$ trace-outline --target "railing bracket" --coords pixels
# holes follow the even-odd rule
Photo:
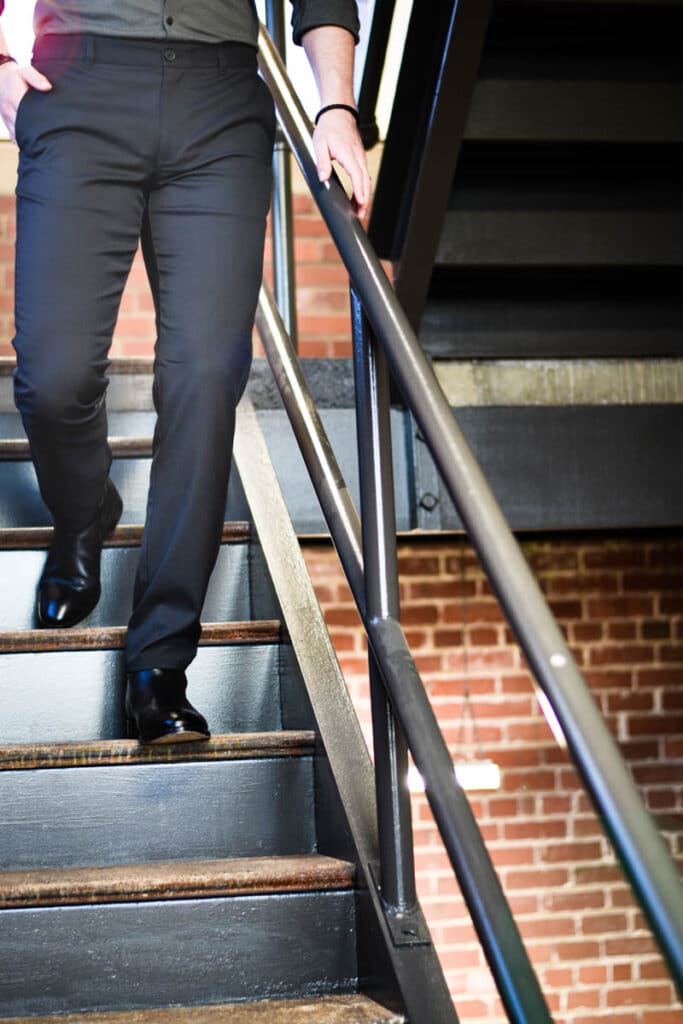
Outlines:
[[[382,891],[376,877],[373,865],[368,864],[368,873],[373,885],[379,896],[384,913],[384,917],[395,947],[411,947],[431,945],[432,939],[425,919],[419,904],[414,907],[402,912],[396,910],[387,904],[382,896]]]

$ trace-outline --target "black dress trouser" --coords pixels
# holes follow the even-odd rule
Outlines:
[[[255,48],[244,44],[172,43],[92,36],[42,36],[35,45],[33,64],[54,83],[51,93],[29,90],[19,105],[16,130],[20,153],[17,199],[15,397],[29,439],[41,493],[57,524],[78,530],[93,520],[110,466],[105,401],[108,354],[121,296],[141,234],[157,312],[153,394],[157,415],[147,514],[128,635],[128,668],[184,668],[196,654],[201,607],[220,544],[237,403],[245,387],[251,360],[251,334],[262,270],[265,223],[271,188],[271,161],[275,122],[272,98],[257,73]]]

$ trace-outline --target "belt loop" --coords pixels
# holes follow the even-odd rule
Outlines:
[[[222,43],[218,43],[218,66],[223,69],[228,66],[228,58],[227,47]]]
[[[95,63],[96,57],[96,41],[94,35],[89,35],[84,38],[86,44],[84,57],[90,64]]]

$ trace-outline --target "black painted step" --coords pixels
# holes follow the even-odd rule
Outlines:
[[[683,159],[680,148],[620,150],[611,155],[608,147],[482,146],[463,149],[435,263],[461,266],[558,266],[562,267],[639,266],[676,267],[683,264],[683,189],[681,182]]]
[[[0,622],[4,630],[29,630],[35,623],[35,590],[45,559],[45,550],[53,536],[50,527],[20,530],[0,530]],[[250,568],[256,555],[248,550],[250,531],[248,522],[225,523],[222,544],[210,584],[202,615],[204,621],[247,620],[253,613],[253,606]],[[118,528],[105,545],[102,560],[102,595],[96,608],[82,625],[95,627],[124,625],[129,619],[132,606],[134,579],[139,555],[142,527],[130,525]]]
[[[622,141],[683,141],[683,79],[678,42],[683,31],[683,8],[680,3],[606,2],[595,0],[496,0],[484,47],[478,80],[466,130],[467,139]]]
[[[420,327],[420,342],[433,358],[543,358],[582,357],[683,356],[683,296],[680,286],[680,269],[644,268],[563,268],[533,267],[477,268],[435,267],[428,301]]]
[[[51,542],[53,534],[52,526],[20,529],[0,529],[0,551],[31,550],[46,550]],[[104,548],[139,547],[142,537],[143,526],[137,524],[119,525],[104,543]],[[225,544],[238,544],[247,542],[251,535],[251,527],[248,521],[224,522],[222,541]]]
[[[216,734],[208,740],[175,745],[170,744],[143,746],[135,740],[88,741],[57,744],[0,744],[0,771],[77,767],[83,768],[125,764],[176,763],[191,761],[232,760],[277,757],[307,756],[313,753],[315,734],[312,730],[283,730],[276,732]]]
[[[113,739],[124,737],[123,702],[125,682],[124,650],[110,645],[121,643],[122,631],[72,631],[74,638],[86,632],[91,636],[85,642],[89,650],[44,649],[52,640],[61,645],[75,642],[50,633],[40,637],[36,631],[0,636],[0,649],[43,645],[43,650],[3,654],[0,676],[0,705],[3,709],[0,734],[1,743],[59,742]],[[219,646],[200,644],[197,656],[187,670],[189,698],[207,717],[212,733],[268,731],[283,728],[283,711],[287,709],[289,727],[301,727],[303,714],[296,711],[302,700],[300,678],[289,646],[274,643],[276,631],[263,627],[271,642],[227,642],[227,633],[218,633]]]
[[[354,994],[343,996],[324,996],[310,999],[260,1000],[256,1002],[217,1006],[174,1007],[117,1013],[94,1014],[5,1019],[5,1024],[406,1024],[404,1017],[386,1009],[364,995]]]
[[[359,987],[355,943],[355,892],[351,890],[321,891],[122,903],[0,910],[3,952],[0,1015],[5,1017],[46,1014],[122,1010],[159,1006],[160,1001],[170,1005],[206,1004],[207,992],[216,1003],[258,999],[352,993]]]
[[[91,744],[76,767],[62,767],[70,761],[64,750],[0,748],[13,769],[0,771],[0,801],[3,837],[0,866],[5,871],[129,864],[156,861],[312,853],[315,849],[313,777],[310,733],[292,733],[260,745],[258,736],[248,737],[248,753],[229,737],[219,737],[207,746],[207,758],[201,761],[201,745],[160,756],[144,753],[137,760],[129,747],[126,757],[115,757],[116,746]]]
[[[44,869],[29,871],[0,871],[0,909],[164,900],[175,900],[292,892],[309,890],[326,891],[352,888],[354,881],[354,867],[351,863],[315,854],[288,856],[239,857],[210,860],[175,860],[119,865],[114,868],[101,866],[75,869]]]
[[[50,524],[51,518],[41,499],[26,440],[0,440],[0,528],[44,527]],[[152,447],[151,437],[123,437],[111,439],[113,459],[111,476],[122,496],[124,507],[121,521],[122,525],[139,524],[145,520]],[[236,473],[232,473],[224,517],[226,521],[244,520],[249,517]]]
[[[621,80],[605,81],[596,73],[593,78],[577,80],[576,71],[564,79],[553,77],[551,70],[544,77],[530,68],[524,74],[507,76],[503,69],[495,69],[494,77],[482,78],[476,85],[465,131],[465,138],[470,141],[525,142],[571,142],[658,143],[683,141],[683,120],[679,114],[683,103],[683,82],[631,81],[626,77]]]
[[[153,433],[156,415],[152,410],[121,410],[115,409],[108,411],[108,432],[113,437],[148,437]],[[0,437],[3,441],[18,440],[25,440],[25,433],[19,412],[13,412],[10,405],[9,396],[5,395],[5,401],[0,404],[0,423]],[[0,375],[0,396],[2,393],[2,379]]]
[[[9,654],[48,651],[52,652],[65,651],[75,652],[91,650],[122,650],[125,646],[127,628],[118,626],[108,627],[84,627],[80,626],[68,629],[39,629],[0,632],[0,654]],[[257,643],[277,643],[280,639],[280,624],[278,620],[203,623],[199,644],[205,646]]]

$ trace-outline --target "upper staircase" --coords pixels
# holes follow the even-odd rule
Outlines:
[[[677,0],[477,0],[456,4],[414,5],[368,233],[381,256],[394,262],[397,291],[460,424],[511,524],[522,531],[678,527],[683,520],[683,471],[677,445],[683,425],[683,65],[678,44],[683,30],[683,5]],[[425,488],[433,497],[418,513],[421,528],[460,529],[461,518],[424,461]]]

